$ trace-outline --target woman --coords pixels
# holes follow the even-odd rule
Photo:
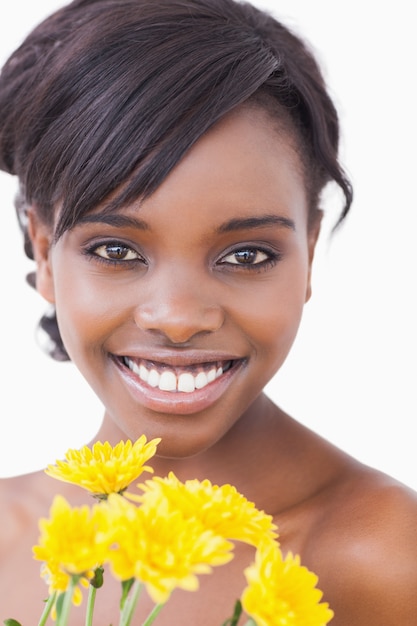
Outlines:
[[[296,336],[305,302],[310,298],[312,264],[321,221],[321,196],[328,183],[336,184],[345,196],[337,226],[346,218],[352,199],[351,185],[338,160],[339,121],[318,66],[305,44],[280,23],[251,6],[227,0],[95,0],[75,0],[35,29],[5,65],[0,82],[0,167],[19,178],[18,216],[25,236],[25,252],[36,261],[35,287],[57,313],[41,322],[53,342],[51,353],[57,359],[71,359],[104,404],[105,414],[97,441],[162,437],[153,465],[156,475],[173,471],[180,479],[207,478],[216,484],[231,483],[259,508],[275,517],[282,550],[300,554],[302,562],[318,574],[324,597],[334,611],[333,625],[413,625],[417,611],[417,501],[416,494],[392,479],[359,463],[298,423],[263,395],[264,387],[285,361]],[[47,511],[57,486],[41,473],[8,480],[1,486],[7,525],[2,537],[2,611],[26,623],[38,616],[44,587],[29,551],[37,539],[37,519]],[[253,555],[241,546],[233,562],[203,580],[198,594],[175,592],[168,610],[159,615],[158,624],[220,624],[243,587],[242,569]],[[98,623],[117,622],[117,591],[110,589],[98,607]],[[73,502],[82,502],[82,496],[67,485],[61,492]]]

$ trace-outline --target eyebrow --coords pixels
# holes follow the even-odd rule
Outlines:
[[[237,218],[229,220],[220,226],[217,230],[220,233],[230,232],[234,231],[247,229],[262,228],[266,226],[273,226],[275,225],[296,231],[295,222],[291,219],[282,216],[272,215],[267,215],[244,218]]]
[[[127,227],[131,227],[142,230],[149,230],[150,228],[147,223],[139,218],[118,213],[113,213],[103,212],[101,213],[97,213],[85,215],[80,218],[77,223],[98,223],[105,224],[119,228]]]
[[[246,218],[234,218],[222,224],[216,229],[218,233],[226,233],[240,230],[262,228],[269,226],[280,226],[295,231],[295,222],[291,219],[281,216],[267,214],[262,216],[254,216]],[[150,230],[150,226],[143,220],[139,218],[118,213],[113,213],[104,212],[100,213],[89,214],[81,217],[78,223],[103,223],[118,228],[131,227],[142,230]]]

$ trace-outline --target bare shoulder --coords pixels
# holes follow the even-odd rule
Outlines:
[[[2,526],[2,532],[0,536],[0,555],[3,556],[14,550],[17,543],[33,529],[39,516],[44,515],[48,509],[44,484],[45,478],[42,471],[36,473],[9,478],[0,479],[0,502]]]
[[[0,536],[0,554],[4,554],[4,550],[10,551],[13,545],[22,536],[26,537],[28,533],[38,532],[38,523],[41,517],[48,517],[53,498],[58,492],[65,496],[72,502],[76,504],[83,503],[86,498],[81,489],[58,482],[46,475],[44,471],[39,471],[15,477],[0,479],[0,504],[2,527],[2,532]]]
[[[368,625],[389,626],[415,626],[417,618],[417,493],[404,485],[377,471],[359,465],[338,484],[333,487],[313,528],[308,550],[309,556],[317,565],[321,584],[335,612],[334,626]]]
[[[68,501],[73,502],[72,494],[68,498],[68,490],[63,483],[59,485],[42,471],[0,480],[0,499],[1,521],[0,546],[0,621],[11,617],[25,624],[31,624],[41,615],[47,587],[40,575],[40,563],[33,558],[32,549],[39,541],[39,519],[48,517],[54,495],[59,492],[67,496]],[[24,602],[22,602],[22,589],[24,589]]]

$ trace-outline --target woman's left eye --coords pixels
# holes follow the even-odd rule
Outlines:
[[[273,260],[273,255],[261,249],[249,247],[232,251],[221,259],[220,264],[226,264],[244,266],[258,266],[264,264]]]

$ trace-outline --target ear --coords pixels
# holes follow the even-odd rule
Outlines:
[[[52,228],[44,223],[39,217],[34,208],[30,208],[27,213],[28,217],[28,233],[31,240],[36,264],[36,289],[47,301],[53,304],[55,302],[54,289],[50,252],[52,241]]]
[[[308,269],[307,284],[305,302],[307,302],[311,298],[312,292],[311,280],[312,278],[312,270],[314,255],[318,238],[320,233],[322,219],[323,215],[322,211],[317,211],[308,226]]]

